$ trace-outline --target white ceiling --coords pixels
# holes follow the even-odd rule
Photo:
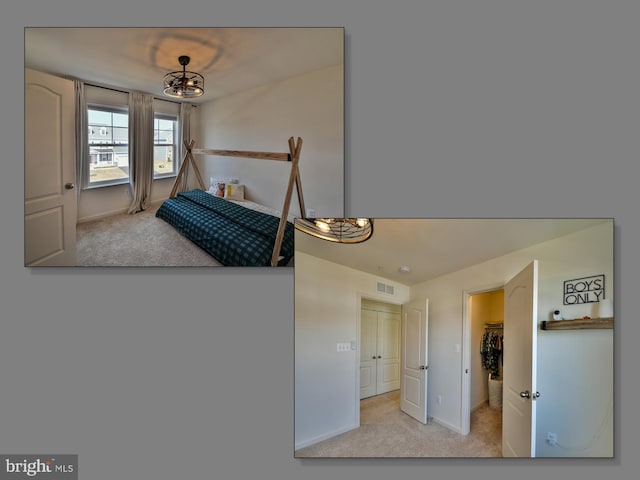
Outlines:
[[[611,219],[374,219],[374,232],[370,239],[360,244],[339,244],[318,239],[296,230],[295,235],[295,246],[296,250],[406,285],[412,285],[545,241],[596,225]],[[411,267],[410,273],[400,273],[399,268],[404,265]]]
[[[162,98],[163,76],[168,72],[182,69],[178,62],[180,54],[192,57],[187,69],[201,73],[205,79],[205,95],[190,102],[200,103],[300,74],[343,63],[343,28],[25,28],[25,66],[60,76],[77,78],[94,83],[132,90],[141,90]]]

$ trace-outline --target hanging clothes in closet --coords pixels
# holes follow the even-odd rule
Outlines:
[[[499,375],[499,362],[502,354],[503,346],[503,337],[502,330],[486,330],[482,338],[480,351],[482,364],[483,367],[490,372],[492,378],[497,378]]]

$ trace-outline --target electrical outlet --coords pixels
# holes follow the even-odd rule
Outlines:
[[[309,218],[316,218],[316,212],[314,209],[308,208],[306,210],[306,217]]]
[[[557,444],[557,437],[556,433],[548,432],[546,436],[546,442],[551,446],[556,446]]]
[[[437,404],[440,405],[442,404],[442,395],[438,395],[437,398]]]

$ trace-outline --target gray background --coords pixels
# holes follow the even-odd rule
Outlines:
[[[638,467],[639,419],[635,406],[638,393],[639,319],[634,306],[639,283],[639,164],[638,1],[416,1],[276,0],[104,2],[23,0],[19,5],[3,6],[0,32],[2,137],[0,287],[0,453],[77,452],[81,479],[137,478],[306,479],[517,478],[630,478]],[[24,269],[23,264],[23,34],[25,26],[345,26],[346,38],[346,213],[353,216],[398,217],[615,216],[616,345],[615,460],[554,460],[419,459],[407,460],[293,460],[293,271],[262,269]]]

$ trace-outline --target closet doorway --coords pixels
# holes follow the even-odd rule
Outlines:
[[[503,285],[496,285],[482,290],[470,292],[464,292],[464,306],[463,333],[465,345],[465,353],[463,361],[463,382],[462,403],[463,407],[462,424],[462,433],[466,435],[470,432],[471,427],[470,420],[471,413],[479,409],[490,409],[501,414],[502,408],[502,386],[504,358],[502,354],[504,341],[504,290]]]
[[[360,336],[360,400],[392,391],[400,389],[400,364],[401,306],[362,298],[361,303]]]

